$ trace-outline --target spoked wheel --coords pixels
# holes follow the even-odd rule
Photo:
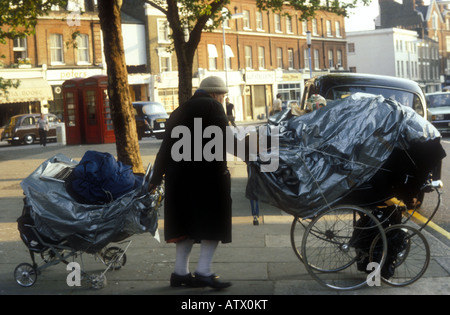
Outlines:
[[[406,286],[420,279],[427,269],[430,261],[430,250],[428,242],[420,231],[408,225],[398,224],[386,228],[385,232],[388,244],[387,254],[385,263],[381,271],[381,279],[385,282],[393,286]],[[376,256],[375,252],[381,241],[378,236],[372,243],[370,254],[371,257]]]
[[[37,278],[37,272],[35,268],[30,264],[26,263],[22,263],[17,266],[14,271],[14,276],[16,281],[20,286],[25,287],[30,287],[36,282]]]
[[[382,226],[375,216],[366,210],[355,206],[338,206],[321,213],[310,223],[305,232],[302,242],[301,255],[308,273],[321,284],[329,288],[341,290],[357,289],[367,284],[369,274],[378,274],[384,262],[387,250],[386,237]],[[372,242],[376,236],[380,237],[381,250],[378,261],[374,264],[369,264],[369,253]]]
[[[291,243],[293,249],[297,257],[303,262],[303,260],[301,252],[301,247],[302,241],[305,231],[307,227],[311,221],[311,219],[303,219],[298,217],[294,217],[294,219],[291,225],[290,235]]]
[[[118,247],[108,247],[103,254],[102,259],[103,257],[104,264],[108,266],[111,265],[110,268],[113,270],[118,270],[123,266],[126,264],[126,259],[127,261],[126,255],[124,252],[124,250]]]

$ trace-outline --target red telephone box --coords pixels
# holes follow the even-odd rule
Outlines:
[[[96,75],[83,80],[83,82],[79,85],[83,95],[84,119],[84,129],[85,143],[89,144],[110,143],[115,143],[115,138],[112,117],[107,90],[108,83],[108,79],[106,75]]]
[[[84,143],[84,119],[82,115],[83,114],[82,97],[80,85],[85,78],[73,78],[64,82],[62,86],[64,107],[64,116],[66,139],[66,144],[71,145]]]

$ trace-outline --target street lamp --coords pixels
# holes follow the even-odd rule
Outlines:
[[[228,10],[225,8],[223,8],[222,13],[222,21],[223,49],[224,68],[225,74],[226,83],[226,87],[228,87],[228,75],[227,58],[226,49],[225,28],[225,19],[227,18]],[[231,15],[231,19],[237,19],[244,18],[244,17],[243,13],[236,13]]]
[[[310,78],[312,78],[312,73],[311,56],[311,32],[308,30],[306,33],[306,39],[308,48],[309,66],[310,74]]]

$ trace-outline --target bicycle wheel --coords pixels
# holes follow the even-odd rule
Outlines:
[[[427,241],[421,232],[417,229],[407,225],[401,224],[388,227],[385,231],[388,244],[387,254],[385,263],[381,271],[381,279],[385,282],[393,286],[406,286],[420,279],[427,269],[430,261],[430,249]],[[377,247],[380,241],[379,236],[373,240],[369,256],[373,257],[373,249]]]
[[[368,211],[356,206],[348,206],[344,205],[327,210],[318,215],[308,226],[302,241],[302,256],[308,273],[321,284],[329,288],[340,290],[347,290],[356,289],[364,286],[371,275],[378,273],[383,265],[387,248],[384,230],[377,218]],[[373,273],[367,274],[369,266],[369,251],[373,241],[378,234],[380,238],[381,251]]]
[[[301,253],[301,247],[303,236],[307,227],[311,221],[311,219],[303,219],[298,217],[294,217],[294,219],[291,225],[290,234],[291,244],[294,251],[294,252],[299,259],[299,260],[303,262],[302,256]]]

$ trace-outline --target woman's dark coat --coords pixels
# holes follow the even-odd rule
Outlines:
[[[231,242],[231,212],[230,177],[227,167],[225,146],[226,128],[228,124],[228,119],[221,104],[208,95],[198,91],[190,100],[179,107],[172,113],[167,123],[165,135],[155,161],[153,176],[151,180],[151,184],[160,184],[165,173],[165,187],[164,232],[166,241],[171,242],[188,237],[198,242],[202,240],[217,240],[226,243]],[[211,138],[202,139],[202,147],[216,137],[220,137],[223,145],[223,154],[219,160],[207,161],[203,158],[199,161],[194,161],[194,153],[199,154],[198,150],[194,150],[194,137],[199,136],[198,129],[195,135],[194,130],[194,118],[201,118],[202,126],[201,133],[209,126],[217,126],[222,131],[222,135],[213,134]],[[172,146],[176,144],[175,148],[180,148],[180,141],[186,134],[172,136],[172,130],[178,126],[185,126],[189,129],[191,138],[191,161],[174,161],[172,154]]]

